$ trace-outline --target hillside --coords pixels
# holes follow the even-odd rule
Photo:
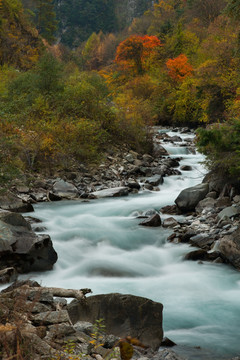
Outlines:
[[[52,173],[67,166],[78,166],[78,162],[98,163],[108,150],[123,143],[136,151],[151,151],[151,124],[178,125],[204,128],[198,133],[199,148],[209,156],[211,166],[229,174],[238,174],[239,143],[238,136],[239,108],[239,19],[237,15],[240,7],[237,1],[213,0],[160,0],[154,4],[147,1],[125,1],[121,2],[107,0],[58,2],[55,6],[59,32],[66,38],[54,42],[56,23],[53,4],[48,0],[37,6],[38,31],[30,24],[28,12],[24,12],[21,3],[15,0],[3,0],[1,6],[1,69],[0,108],[3,169],[4,159],[9,158],[5,168],[24,171],[47,171]],[[72,50],[63,44],[74,46]],[[230,134],[234,134],[234,145]],[[220,130],[218,123],[224,123]],[[226,129],[229,136],[223,135]],[[136,17],[148,9],[142,16]],[[45,55],[42,47],[45,43]],[[6,178],[4,169],[2,177]]]

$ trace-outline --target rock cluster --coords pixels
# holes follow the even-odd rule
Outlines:
[[[138,338],[141,342],[143,349],[135,347],[133,359],[149,359],[156,355],[155,359],[165,359],[155,354],[149,345],[156,349],[161,344],[163,331],[162,326],[162,305],[145,298],[130,295],[112,294],[93,296],[86,298],[84,294],[89,293],[90,289],[83,289],[79,291],[40,287],[38,283],[31,281],[17,282],[0,293],[0,306],[1,310],[0,317],[0,349],[3,360],[9,359],[9,354],[14,357],[15,349],[25,360],[32,359],[68,359],[67,354],[70,350],[67,344],[74,344],[70,351],[82,358],[90,360],[95,359],[101,360],[108,354],[119,353],[119,345],[120,337],[125,338],[130,335]],[[102,315],[107,328],[103,332],[103,327],[96,330],[96,322]],[[75,297],[75,292],[78,299],[68,305],[66,300],[63,296],[70,296]],[[97,339],[96,332],[100,333]],[[16,343],[20,344],[17,350]]]
[[[239,226],[240,220],[240,196],[236,195],[239,190],[229,183],[225,184],[224,180],[220,181],[220,179],[216,182],[213,176],[212,180],[205,182],[194,187],[183,190],[179,195],[175,201],[177,206],[178,211],[189,214],[181,222],[173,223],[172,227],[174,232],[170,236],[168,240],[177,243],[188,243],[195,247],[201,248],[198,250],[194,250],[185,256],[185,260],[197,260],[212,261],[218,263],[227,263],[232,265],[240,271],[240,230]],[[221,182],[222,186],[219,186]]]
[[[15,185],[8,194],[0,198],[0,207],[9,210],[22,212],[34,210],[31,204],[44,201],[55,201],[63,199],[81,199],[103,197],[110,197],[126,195],[131,192],[136,192],[140,189],[154,190],[159,191],[159,186],[163,183],[165,175],[166,176],[182,173],[177,169],[180,159],[173,159],[169,157],[167,152],[161,144],[164,140],[173,143],[181,141],[181,146],[186,147],[190,153],[194,151],[194,146],[191,138],[187,139],[183,142],[179,137],[175,136],[171,137],[166,134],[159,134],[157,131],[154,135],[154,150],[152,155],[148,154],[141,154],[126,148],[113,154],[109,153],[101,164],[96,168],[88,168],[81,164],[73,170],[66,169],[60,172],[54,177],[46,179],[38,177],[27,186],[21,183]]]
[[[16,273],[26,273],[32,271],[40,271],[52,269],[53,265],[57,260],[57,254],[53,248],[52,241],[48,235],[37,235],[32,231],[31,226],[20,214],[0,209],[0,271],[0,283],[11,281],[16,277]]]

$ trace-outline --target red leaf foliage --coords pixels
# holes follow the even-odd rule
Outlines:
[[[193,68],[189,62],[187,56],[183,54],[182,54],[177,57],[173,59],[169,59],[166,63],[166,65],[169,71],[169,76],[173,79],[177,81],[181,81],[192,74],[193,70]]]

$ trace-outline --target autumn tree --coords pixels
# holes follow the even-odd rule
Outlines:
[[[160,40],[155,36],[150,36],[144,35],[146,36],[133,35],[126,39],[120,43],[117,49],[115,61],[120,65],[126,68],[133,67],[139,76],[144,73],[144,65],[145,61],[154,51],[157,47],[162,46]]]
[[[184,54],[182,54],[177,57],[173,59],[169,59],[166,63],[166,65],[168,69],[168,73],[171,78],[176,81],[179,82],[183,81],[184,79],[192,74],[193,70],[193,68],[189,62],[187,56]]]

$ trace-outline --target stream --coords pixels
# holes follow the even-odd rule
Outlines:
[[[88,202],[76,201],[66,201],[47,203],[39,203],[34,206],[35,210],[31,215],[42,220],[58,254],[58,260],[52,271],[25,275],[21,278],[29,278],[37,280],[42,285],[69,288],[91,288],[94,295],[112,292],[128,293],[145,297],[161,302],[164,306],[163,317],[164,335],[180,345],[179,349],[186,353],[189,347],[200,346],[206,353],[201,359],[212,359],[211,350],[218,360],[240,354],[239,328],[240,318],[240,273],[226,265],[183,261],[183,256],[193,248],[186,244],[173,244],[166,241],[172,231],[168,229],[143,227],[138,225],[142,220],[136,218],[136,212],[152,209],[158,210],[165,205],[171,205],[182,189],[201,183],[206,171],[201,163],[203,156],[198,153],[194,155],[179,144],[165,143],[164,146],[172,157],[182,157],[181,165],[192,165],[193,171],[182,171],[182,175],[167,176],[157,192],[146,191],[120,198],[92,200]],[[183,139],[194,135],[180,134]],[[198,355],[193,354],[191,359],[200,359]],[[172,215],[161,215],[163,219]],[[170,136],[179,134],[168,132]],[[180,221],[183,216],[175,216]]]

